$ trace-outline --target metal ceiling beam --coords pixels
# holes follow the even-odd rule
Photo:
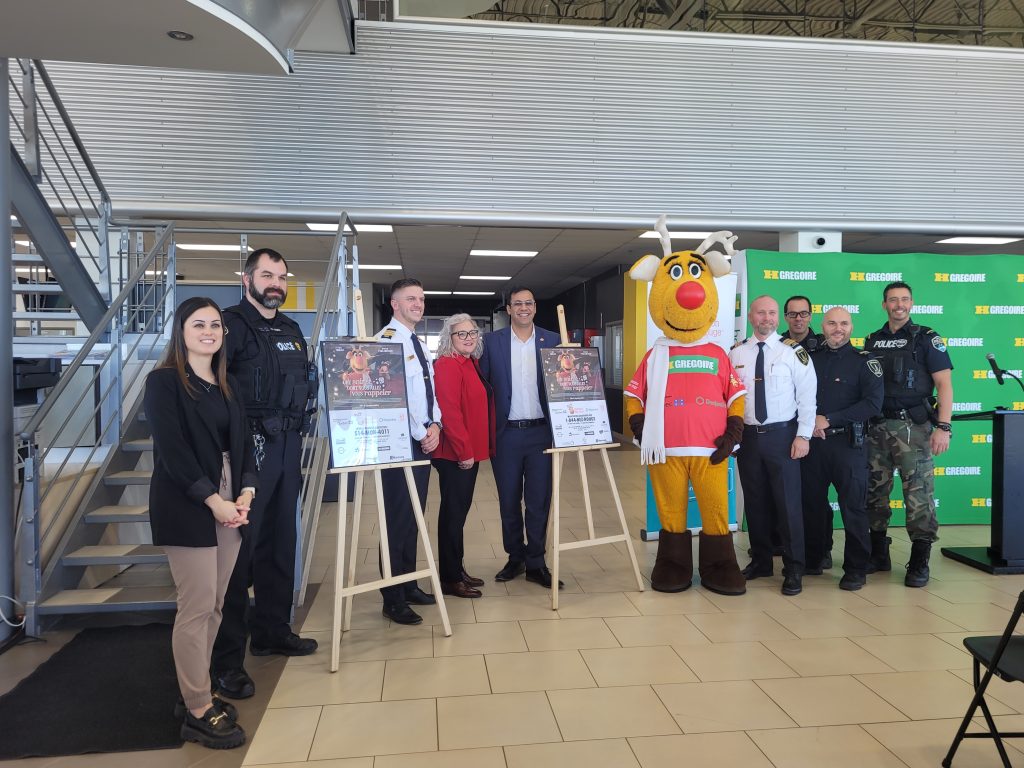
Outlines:
[[[857,33],[865,23],[874,19],[880,15],[887,13],[892,9],[900,5],[900,0],[876,0],[862,15],[852,21],[846,28],[846,33],[851,35]]]

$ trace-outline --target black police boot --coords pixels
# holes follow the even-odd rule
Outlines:
[[[907,566],[907,573],[905,579],[905,586],[918,588],[926,585],[929,581],[930,576],[929,565],[931,542],[922,540],[914,540],[912,544],[911,558]]]
[[[871,555],[866,568],[866,573],[874,573],[880,571],[891,571],[891,561],[889,552],[889,548],[891,543],[891,538],[886,535],[886,531],[870,531],[871,543]]]

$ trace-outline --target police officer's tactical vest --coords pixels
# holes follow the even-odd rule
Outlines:
[[[930,327],[914,324],[909,325],[909,339],[902,335],[898,338],[881,338],[877,331],[868,336],[865,343],[865,351],[871,352],[880,359],[883,368],[884,394],[887,401],[896,401],[903,405],[915,405],[931,395],[933,390],[933,380],[922,360],[918,360],[918,341],[920,336],[934,333]],[[901,339],[907,342],[901,347],[887,346]]]
[[[273,328],[267,323],[255,324],[243,312],[229,307],[223,313],[235,315],[243,320],[255,339],[259,350],[257,355],[247,359],[235,358],[231,369],[242,391],[241,397],[248,415],[266,421],[274,416],[287,420],[279,429],[299,428],[305,413],[308,400],[316,396],[317,377],[315,367],[307,361],[304,339],[298,326],[292,321],[280,323]]]

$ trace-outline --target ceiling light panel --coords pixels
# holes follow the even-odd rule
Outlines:
[[[472,256],[497,257],[524,258],[532,258],[537,255],[538,251],[519,250],[471,249],[469,255]]]
[[[960,236],[958,237],[952,237],[937,241],[936,242],[940,244],[982,245],[1004,245],[1018,242],[1023,238],[995,237],[973,236]]]
[[[190,251],[227,252],[238,252],[242,249],[240,245],[212,244],[197,244],[175,243],[175,248],[179,250]],[[254,250],[250,247],[246,248],[250,253]]]
[[[512,276],[494,275],[463,275],[458,278],[464,280],[501,281],[510,280]]]
[[[676,232],[670,231],[669,234],[670,239],[693,239],[702,240],[710,235],[712,232],[688,231],[680,231]],[[660,239],[660,234],[655,231],[648,231],[641,234],[639,237],[649,239]]]
[[[389,233],[393,232],[393,226],[388,224],[360,224],[356,223],[356,232],[360,234],[367,233]],[[320,223],[306,223],[307,228],[313,231],[321,232],[336,233],[339,226],[335,223],[326,224]],[[345,231],[349,233],[353,232],[347,225]]]

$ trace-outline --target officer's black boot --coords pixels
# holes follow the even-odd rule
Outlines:
[[[870,531],[871,543],[871,553],[866,570],[867,573],[874,573],[880,571],[891,571],[891,561],[889,552],[889,548],[891,543],[891,538],[886,535],[886,531]]]
[[[914,540],[912,544],[911,558],[907,566],[907,573],[905,579],[905,587],[924,587],[928,582],[930,577],[929,562],[931,542],[922,540]]]

